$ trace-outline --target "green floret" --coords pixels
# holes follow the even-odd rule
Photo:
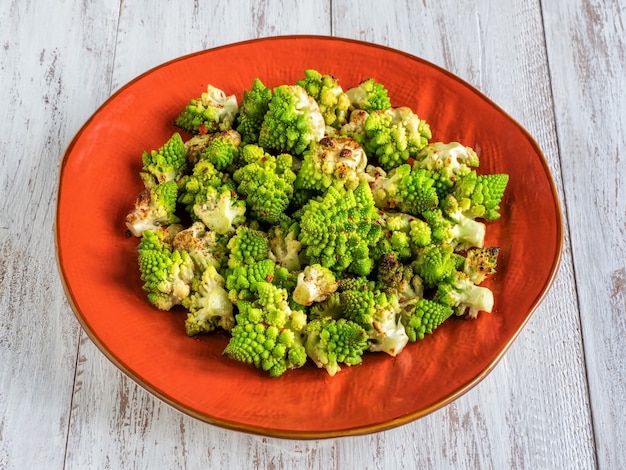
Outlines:
[[[174,133],[165,144],[157,150],[148,151],[144,151],[142,155],[143,170],[152,175],[158,183],[163,183],[169,181],[176,181],[183,175],[187,167],[187,149],[179,133]]]
[[[432,175],[428,170],[412,167],[408,164],[402,164],[387,173],[382,169],[369,166],[367,171],[369,176],[374,179],[371,183],[373,196],[377,207],[383,210],[398,210],[418,217],[425,211],[434,209],[438,206],[439,200]]]
[[[410,158],[414,158],[418,153],[428,142],[431,137],[431,132],[427,123],[421,119],[408,107],[400,107],[370,112],[364,124],[365,134],[364,147],[369,157],[375,158],[383,169],[388,171],[407,162]]]
[[[495,273],[499,251],[499,247],[488,247],[484,248],[474,248],[467,250],[464,261],[462,270],[469,278],[472,283],[479,284],[483,282],[486,278],[488,276]]]
[[[339,135],[352,138],[353,139],[363,146],[366,138],[365,123],[369,115],[367,111],[359,109],[353,109],[350,113],[348,122],[339,129]]]
[[[361,146],[353,139],[349,137],[324,137],[318,142],[312,143],[310,148],[304,152],[301,166],[298,171],[294,186],[299,189],[308,189],[323,191],[332,185],[345,187],[349,189],[355,189],[358,185],[367,166],[367,156]]]
[[[375,288],[383,292],[397,296],[398,300],[401,305],[414,299],[422,297],[423,293],[423,283],[420,277],[416,275],[412,266],[401,263],[394,254],[389,254],[382,257],[379,261],[376,277],[376,283]]]
[[[429,144],[422,149],[415,158],[414,166],[425,169],[430,171],[435,182],[435,187],[440,198],[444,198],[448,194],[452,193],[459,180],[471,172],[473,168],[478,167],[479,163],[479,157],[473,149],[465,146],[457,142],[446,143],[440,142],[435,142]]]
[[[387,109],[391,107],[391,103],[388,94],[388,90],[381,84],[371,77],[362,81],[358,86],[348,89],[346,92],[353,108],[367,111],[368,112]]]
[[[338,279],[338,291],[342,292],[350,290],[375,290],[375,281],[370,280],[367,276],[346,276]]]
[[[489,313],[493,310],[494,299],[492,291],[486,287],[478,286],[472,282],[468,276],[463,272],[457,271],[445,282],[438,285],[437,291],[433,300],[453,308],[455,314],[459,316],[465,315],[468,318],[476,318],[481,310]]]
[[[492,221],[500,218],[500,204],[507,186],[509,179],[508,174],[497,174],[477,175],[475,171],[471,171],[456,184],[454,194],[463,208],[464,213],[471,218],[483,218],[488,221]]]
[[[192,293],[182,301],[182,305],[189,311],[185,324],[187,336],[193,336],[202,333],[207,333],[219,328],[229,331],[234,327],[235,321],[233,313],[233,306],[224,287],[225,280],[217,271],[211,264],[204,272],[199,280],[192,281]]]
[[[460,264],[460,260],[450,245],[430,245],[421,249],[413,265],[415,271],[422,279],[426,287],[435,287],[441,282],[449,278]]]
[[[484,243],[486,228],[484,224],[469,218],[462,213],[452,196],[448,196],[446,200],[442,205],[446,211],[445,213],[439,208],[423,212],[422,215],[430,227],[432,240],[434,244],[444,244],[452,246],[458,252],[471,247],[482,247]]]
[[[246,204],[252,216],[258,220],[272,224],[276,224],[285,217],[285,212],[289,205],[293,194],[293,186],[296,176],[291,169],[292,163],[292,157],[288,154],[281,154],[276,157],[266,153],[261,160],[249,163],[235,171],[233,175],[234,180],[238,183],[237,192],[246,198]]]
[[[204,134],[231,129],[232,128],[239,109],[236,96],[234,95],[227,96],[224,91],[209,84],[207,87],[207,91],[202,93],[200,97],[191,99],[189,103],[178,116],[175,121],[176,126],[192,134]]]
[[[291,272],[300,271],[302,264],[300,253],[302,249],[302,243],[297,239],[300,232],[299,223],[286,220],[282,223],[271,227],[268,233],[270,248],[270,252],[269,257],[279,265]]]
[[[425,221],[412,215],[400,212],[384,212],[383,210],[382,214],[384,222],[384,226],[387,231],[394,232],[401,232],[407,235],[412,254],[418,248],[431,244],[432,240],[430,227]]]
[[[364,351],[368,349],[368,334],[359,324],[343,319],[336,320],[330,317],[326,317],[308,322],[305,331],[305,349],[309,358],[311,358],[318,368],[324,368],[331,377],[341,370],[340,364],[351,366],[361,364]]]
[[[312,263],[319,264],[338,273],[346,270],[358,275],[368,275],[373,267],[373,261],[370,256],[370,249],[375,247],[382,234],[382,230],[378,222],[378,212],[375,207],[369,185],[364,181],[354,190],[340,190],[331,186],[320,200],[310,200],[302,210],[299,240],[304,247],[304,253]]]
[[[166,181],[168,182],[153,185],[144,189],[136,198],[133,209],[126,216],[125,223],[129,231],[135,236],[140,237],[145,231],[168,225],[178,223],[180,220],[176,213],[176,209],[178,193],[178,187],[175,181]]]
[[[317,103],[300,85],[281,85],[275,89],[260,130],[258,143],[261,147],[278,152],[285,152],[299,155],[313,142],[321,140],[325,133],[325,122]]]
[[[227,246],[230,251],[228,263],[228,268],[233,268],[237,266],[252,264],[258,261],[268,259],[270,247],[267,234],[263,231],[252,229],[247,226],[238,226],[234,235],[230,239]]]
[[[239,300],[249,300],[257,291],[258,284],[262,282],[271,282],[274,278],[276,267],[275,263],[270,259],[266,259],[247,265],[242,265],[231,268],[226,271],[226,288],[229,292],[229,297],[234,304]]]
[[[306,324],[306,314],[300,310],[293,310],[289,307],[287,290],[278,288],[270,283],[258,283],[258,298],[253,301],[238,301],[237,306],[236,325],[231,331],[231,338],[223,353],[226,356],[244,363],[251,364],[260,369],[268,372],[271,377],[279,377],[288,370],[301,367],[306,363],[307,358],[303,335]]]
[[[304,72],[305,78],[297,81],[296,84],[304,88],[310,96],[314,98],[318,104],[326,125],[337,129],[346,123],[349,109],[351,103],[349,98],[340,85],[337,78],[328,74],[322,74],[315,70],[309,69]]]
[[[467,216],[464,212],[457,199],[453,195],[449,195],[440,202],[440,207],[447,218],[453,222],[452,230],[453,240],[450,244],[458,251],[472,247],[483,247],[486,233],[486,227],[484,223],[475,220]]]
[[[203,223],[198,221],[193,223],[187,228],[177,233],[173,240],[173,248],[182,251],[186,251],[192,259],[196,268],[197,273],[202,274],[209,266],[213,266],[218,270],[226,266],[229,254],[227,246],[228,238],[213,231],[207,229]]]
[[[221,235],[226,234],[235,230],[237,226],[245,222],[245,217],[246,207],[244,201],[238,200],[236,195],[227,187],[223,187],[219,190],[211,186],[206,189],[205,199],[193,205],[193,211],[196,217],[200,220],[210,229]]]
[[[228,180],[225,174],[217,170],[213,164],[207,160],[200,160],[194,165],[192,173],[183,177],[178,183],[179,191],[179,202],[184,205],[185,209],[194,220],[198,220],[193,208],[197,204],[201,204],[206,200],[208,188],[220,189],[225,185]]]
[[[339,319],[344,316],[341,302],[340,291],[335,291],[329,295],[326,299],[321,302],[315,303],[308,308],[308,319],[311,320],[325,318],[327,317],[335,319]]]
[[[298,274],[296,287],[293,293],[293,298],[296,303],[305,306],[309,306],[316,302],[322,302],[331,294],[337,290],[338,284],[332,271],[329,269],[318,264],[306,265],[302,272]]]
[[[168,240],[162,236],[167,231],[155,230],[148,230],[144,232],[138,247],[138,260],[141,278],[144,282],[143,289],[148,293],[147,297],[150,303],[162,310],[170,310],[173,306],[178,305],[190,294],[190,283],[194,276],[194,262],[186,251],[173,250]]]
[[[423,339],[426,334],[430,334],[453,314],[453,310],[450,306],[435,302],[431,300],[422,298],[407,306],[401,313],[401,318],[410,342],[414,342]]]
[[[205,146],[199,154],[199,159],[208,161],[213,164],[214,168],[219,171],[226,170],[229,166],[233,164],[239,153],[239,147],[241,143],[241,135],[233,129],[209,134],[210,138],[207,141]]]
[[[244,90],[243,96],[236,123],[236,130],[240,133],[243,144],[256,143],[258,140],[261,127],[265,115],[268,110],[269,105],[272,95],[272,90],[264,85],[260,79],[256,78],[250,90]]]
[[[345,318],[358,324],[364,328],[368,334],[370,351],[382,351],[394,357],[401,352],[409,341],[404,326],[400,320],[399,313],[401,308],[397,296],[393,294],[388,294],[375,290],[347,290],[340,293],[340,297]]]

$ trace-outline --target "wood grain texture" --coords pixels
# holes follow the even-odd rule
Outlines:
[[[557,0],[549,2],[515,0],[439,1],[316,0],[308,2],[247,0],[202,2],[195,0],[159,3],[147,2],[11,1],[0,3],[0,120],[5,124],[0,134],[0,451],[0,468],[144,468],[393,469],[398,468],[475,469],[626,468],[626,414],[626,341],[626,209],[624,149],[626,142],[626,47],[624,31],[626,8],[619,3],[596,0]],[[486,379],[452,404],[416,422],[381,433],[337,439],[302,441],[268,438],[226,430],[197,421],[162,403],[117,370],[81,331],[65,299],[55,263],[53,230],[57,177],[61,155],[82,124],[106,98],[136,76],[161,63],[185,54],[237,41],[282,34],[329,34],[388,45],[438,64],[477,87],[525,127],[542,148],[555,180],[565,222],[564,253],[554,285],[509,351]]]
[[[626,146],[626,7],[620,2],[581,1],[571,2],[558,8],[549,2],[544,4],[547,41],[555,100],[555,110],[568,214],[571,222],[571,232],[590,393],[599,467],[604,468],[626,468],[626,448],[624,400],[626,396],[626,210],[626,160],[623,153]]]
[[[101,6],[86,14],[79,2],[67,2],[54,6],[48,2],[13,2],[0,4],[0,119],[4,126],[0,134],[0,396],[0,468],[63,468],[74,378],[79,329],[71,314],[59,281],[54,252],[53,231],[58,166],[65,147],[78,127],[109,92],[108,86],[102,89],[102,77],[108,82],[108,68],[112,63],[114,28],[105,28],[108,18],[117,18],[117,10]],[[98,18],[98,28],[90,28],[85,17]]]

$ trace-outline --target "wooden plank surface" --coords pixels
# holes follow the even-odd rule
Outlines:
[[[573,249],[591,404],[599,467],[609,469],[626,468],[626,413],[624,406],[626,391],[626,160],[623,153],[626,148],[626,7],[623,2],[584,1],[580,0],[558,6],[544,1],[544,16],[554,95],[557,132]]]
[[[270,2],[262,0],[154,2],[43,2],[4,2],[0,8],[0,118],[5,125],[0,142],[0,468],[275,468],[372,468],[550,468],[626,468],[625,360],[626,354],[625,167],[621,152],[625,146],[626,90],[624,24],[626,9],[618,3],[595,0],[528,2],[522,0],[424,1],[327,0]],[[331,35],[360,39],[394,47],[441,65],[477,87],[529,130],[542,148],[554,176],[563,209],[566,235],[561,265],[553,287],[510,350],[487,379],[452,404],[416,422],[381,433],[339,439],[296,441],[261,437],[225,430],[197,421],[163,404],[117,370],[80,330],[64,296],[55,265],[53,233],[57,175],[60,156],[76,131],[107,97],[137,75],[176,56],[240,40],[295,33]]]

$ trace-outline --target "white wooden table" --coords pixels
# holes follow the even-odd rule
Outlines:
[[[0,323],[0,468],[22,469],[179,468],[444,469],[555,469],[626,469],[626,2],[622,0],[508,0],[440,1],[314,0],[232,0],[157,2],[145,1],[7,0],[0,3]],[[237,41],[282,34],[319,34],[359,39],[394,47],[439,64],[477,87],[529,130],[545,153],[558,188],[565,224],[564,253],[554,285],[508,353],[484,381],[452,404],[416,422],[377,434],[315,441],[278,440],[221,429],[190,418],[160,402],[117,370],[83,333],[66,300],[56,268],[53,231],[58,170],[64,150],[80,127],[105,99],[138,74],[176,56]]]

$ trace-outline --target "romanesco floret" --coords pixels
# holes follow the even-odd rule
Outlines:
[[[453,191],[459,179],[466,175],[479,165],[479,157],[473,149],[465,146],[457,142],[443,143],[445,142],[434,142],[425,146],[415,157],[415,166],[430,171],[432,176],[435,181],[435,187],[439,196],[442,198]]]
[[[439,200],[432,176],[428,170],[412,167],[408,164],[402,164],[392,169],[388,173],[381,169],[370,166],[367,173],[373,178],[371,184],[375,202],[378,207],[383,210],[398,210],[418,217],[425,211],[434,209],[439,205]]]
[[[183,176],[178,183],[179,193],[179,202],[184,205],[187,212],[193,220],[198,220],[193,208],[194,205],[203,203],[206,199],[206,194],[209,187],[219,189],[223,187],[228,181],[227,175],[217,170],[212,163],[207,160],[200,160],[195,164],[191,173]]]
[[[351,366],[362,364],[362,355],[368,348],[368,335],[364,328],[353,322],[343,319],[336,320],[330,317],[319,318],[308,323],[305,330],[305,349],[308,355],[319,368],[324,368],[331,377],[341,370],[340,364]]]
[[[239,226],[236,230],[235,234],[231,237],[227,245],[230,252],[228,263],[228,268],[233,268],[237,266],[252,264],[258,261],[268,259],[270,247],[268,237],[266,233],[262,231],[253,229],[247,226]]]
[[[226,266],[229,254],[227,246],[228,238],[213,231],[207,229],[202,222],[196,221],[190,226],[177,233],[173,239],[172,245],[174,249],[187,252],[194,262],[197,273],[202,274],[209,266],[213,266],[218,270]]]
[[[485,224],[467,216],[464,212],[458,201],[454,196],[450,194],[440,202],[440,207],[447,218],[453,222],[451,230],[453,238],[451,244],[457,251],[473,247],[483,247],[486,234],[486,228]]]
[[[394,254],[383,255],[379,261],[376,276],[376,281],[375,288],[383,292],[396,295],[401,305],[414,299],[423,297],[424,288],[422,279],[415,274],[413,266],[405,264],[399,261]]]
[[[202,93],[200,97],[191,99],[189,103],[178,116],[175,121],[176,126],[192,134],[204,134],[231,129],[233,125],[239,110],[237,99],[235,95],[227,96],[224,91],[210,84],[207,87],[207,91]]]
[[[432,136],[428,124],[422,120],[407,106],[374,111],[370,112],[364,123],[365,137],[363,145],[369,157],[377,160],[379,164],[384,170],[388,171],[407,162],[411,158],[415,158],[420,150],[426,145]]]
[[[450,306],[439,303],[432,300],[422,298],[407,306],[401,311],[401,318],[410,342],[414,342],[423,339],[426,334],[430,334],[453,314],[453,310]]]
[[[361,146],[353,139],[349,137],[324,137],[319,142],[313,143],[309,149],[304,152],[301,166],[298,171],[294,186],[299,189],[310,189],[323,191],[332,185],[355,189],[360,182],[367,166],[367,156]]]
[[[175,181],[169,181],[162,183],[153,185],[144,189],[137,197],[133,208],[127,215],[125,221],[127,228],[134,236],[141,237],[145,231],[180,222],[180,218],[176,214],[176,209],[178,193],[178,187]]]
[[[182,305],[189,311],[185,323],[186,332],[188,336],[192,336],[213,331],[218,327],[227,331],[231,330],[234,326],[235,321],[233,313],[233,306],[224,287],[225,282],[223,277],[219,274],[214,266],[209,265],[202,275],[200,279],[194,279],[191,284],[192,290],[189,296],[182,300]]]
[[[272,226],[268,233],[270,248],[270,252],[269,257],[279,265],[291,272],[300,271],[302,266],[302,262],[301,255],[302,245],[298,238],[300,230],[298,221],[284,220],[281,224]]]
[[[231,129],[229,130],[209,134],[210,138],[206,140],[206,144],[198,156],[200,160],[205,160],[213,164],[214,168],[219,171],[226,170],[235,160],[239,153],[238,149],[241,143],[241,135],[236,131]]]
[[[161,310],[170,310],[173,306],[178,305],[190,294],[190,284],[194,276],[194,262],[186,251],[173,250],[170,241],[163,236],[168,230],[148,230],[144,232],[138,247],[138,259],[141,278],[144,282],[143,288],[147,293],[148,301]]]
[[[425,287],[434,287],[449,278],[455,272],[461,261],[460,255],[456,255],[450,245],[436,245],[432,244],[421,249],[413,265],[415,272],[423,279]]]
[[[281,154],[276,157],[266,153],[261,160],[249,163],[235,171],[233,175],[234,180],[238,183],[237,192],[245,198],[250,215],[258,220],[272,224],[276,224],[285,216],[285,212],[290,203],[293,192],[293,186],[296,176],[291,169],[292,163],[292,157],[288,154]]]
[[[224,355],[238,361],[253,365],[258,368],[268,372],[271,377],[278,377],[288,370],[301,367],[306,363],[307,358],[303,335],[306,324],[306,314],[300,310],[292,310],[288,304],[288,292],[269,283],[258,283],[258,297],[253,301],[241,301],[237,303],[238,312],[236,316],[236,324],[231,331],[231,337],[224,351]]]
[[[376,290],[347,290],[340,293],[343,311],[346,319],[353,321],[363,327],[368,334],[369,340],[368,350],[384,352],[392,356],[399,354],[404,348],[408,342],[408,337],[399,315],[401,308],[396,294],[389,294]]]
[[[300,155],[312,142],[316,142],[322,139],[325,133],[325,122],[316,101],[299,85],[282,85],[275,88],[260,130],[258,143],[260,147],[279,152],[285,152]]]
[[[245,217],[246,207],[244,201],[238,199],[236,194],[226,186],[218,189],[210,185],[206,190],[206,192],[204,200],[193,205],[193,211],[196,217],[200,220],[210,229],[221,235],[226,234],[235,230],[237,226],[245,222]]]
[[[272,282],[274,278],[276,267],[275,263],[271,259],[266,259],[246,265],[240,265],[226,270],[226,287],[229,292],[229,297],[234,304],[239,300],[249,300],[257,291],[257,287],[260,282]]]
[[[332,271],[329,269],[318,264],[312,264],[306,266],[303,271],[298,274],[297,279],[297,284],[293,293],[293,298],[296,303],[305,306],[309,306],[316,302],[322,302],[331,294],[337,290],[338,284]]]
[[[438,285],[434,300],[445,305],[452,307],[456,315],[475,319],[480,311],[491,312],[494,304],[494,298],[493,293],[489,288],[476,285],[470,279],[464,272],[456,271],[447,281]]]
[[[180,134],[175,132],[158,150],[144,151],[142,155],[143,170],[153,176],[159,184],[169,181],[176,181],[183,175],[187,167],[187,150]]]
[[[303,87],[311,97],[313,97],[318,104],[326,125],[337,129],[346,123],[350,106],[350,100],[348,96],[341,87],[337,78],[328,74],[322,74],[314,69],[309,69],[304,72],[305,78],[297,80],[296,84]]]
[[[369,78],[362,81],[358,86],[350,88],[346,92],[353,108],[369,112],[379,110],[384,110],[391,107],[391,103],[388,94],[388,90],[383,85],[372,78]]]
[[[260,129],[265,115],[268,110],[269,105],[272,95],[272,90],[264,85],[260,79],[256,78],[253,82],[251,89],[244,91],[236,122],[236,129],[240,134],[244,144],[256,143],[258,141]]]
[[[471,218],[482,218],[488,221],[492,221],[500,218],[500,204],[504,194],[509,178],[508,174],[495,174],[477,175],[475,171],[471,171],[467,175],[463,176],[455,186],[454,196],[458,199],[459,203],[465,215]]]
[[[300,223],[300,241],[304,247],[304,254],[309,258],[311,263],[317,263],[338,273],[347,270],[359,275],[368,275],[373,267],[373,261],[370,256],[370,249],[375,247],[382,233],[382,229],[378,221],[378,212],[375,207],[368,183],[363,182],[354,190],[340,190],[331,186],[320,200],[312,200],[303,208]]]
[[[483,282],[486,278],[488,276],[495,273],[499,251],[499,247],[486,247],[484,248],[472,248],[466,251],[462,270],[469,278],[472,283],[479,284]]]

